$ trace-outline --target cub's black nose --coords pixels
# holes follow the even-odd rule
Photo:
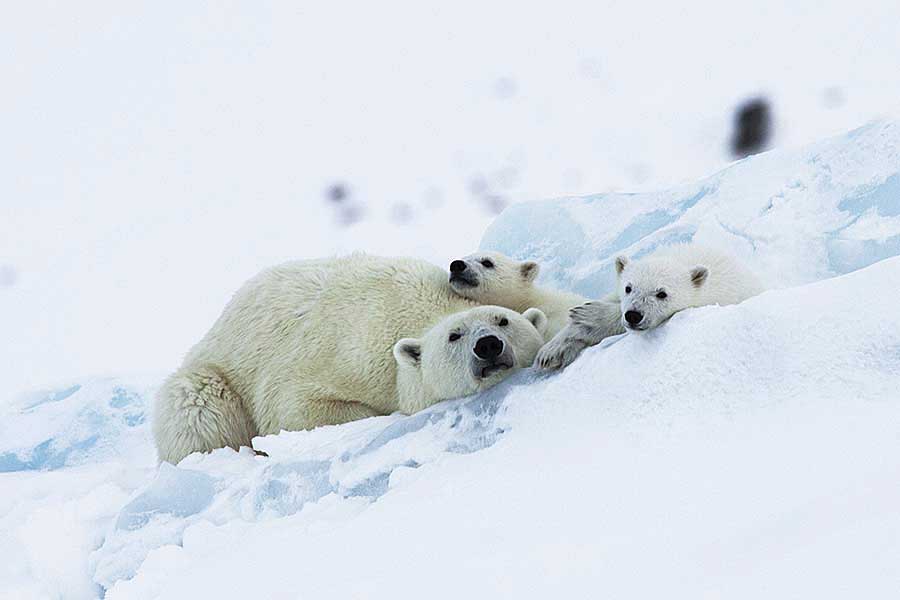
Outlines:
[[[630,310],[625,312],[625,319],[630,325],[634,326],[640,323],[643,318],[643,314],[638,311]]]
[[[450,273],[460,273],[466,270],[467,266],[465,262],[461,260],[453,260],[450,265]]]
[[[492,335],[488,335],[478,339],[474,347],[474,352],[478,358],[487,361],[493,361],[503,352],[504,346],[503,342],[497,337]]]

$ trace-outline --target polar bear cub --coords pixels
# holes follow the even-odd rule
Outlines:
[[[154,410],[154,435],[160,459],[174,463],[193,452],[250,445],[254,436],[342,423],[397,411],[413,413],[442,400],[462,396],[493,386],[516,369],[529,366],[544,340],[547,317],[537,308],[520,313],[497,306],[480,306],[453,293],[443,270],[423,261],[356,254],[341,258],[291,262],[266,270],[249,281],[237,292],[206,336],[190,351],[181,367],[161,387]]]
[[[548,320],[546,339],[551,339],[566,325],[570,309],[584,303],[587,299],[577,294],[540,287],[534,284],[540,270],[539,264],[532,261],[519,262],[498,252],[479,252],[451,262],[449,282],[454,291],[461,296],[480,303],[501,306],[520,312],[532,307],[540,308],[546,315]]]
[[[646,258],[632,260],[622,255],[614,259],[618,285],[615,294],[600,301],[589,302],[572,309],[568,325],[541,350],[535,360],[535,367],[550,370],[564,367],[571,363],[584,348],[597,344],[604,338],[627,330],[636,333],[651,330],[666,322],[672,315],[687,308],[716,304],[723,305],[735,304],[763,292],[763,286],[751,271],[731,257],[715,250],[692,244],[680,244],[661,249]],[[613,313],[611,301],[613,297],[619,300]]]

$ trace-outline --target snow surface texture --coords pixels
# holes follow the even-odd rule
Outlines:
[[[588,297],[598,297],[614,287],[614,257],[621,254],[639,258],[662,245],[691,241],[722,248],[750,263],[770,287],[789,287],[855,270],[900,253],[900,126],[892,122],[871,124],[838,138],[824,141],[800,150],[776,150],[741,161],[715,175],[665,193],[615,193],[515,205],[506,210],[488,229],[482,241],[481,249],[499,251],[520,259],[537,260],[544,265],[542,282],[563,289],[571,289]]]
[[[588,351],[563,373],[542,378],[527,370],[482,395],[450,402],[409,417],[395,415],[255,440],[269,458],[226,449],[155,467],[146,409],[160,378],[91,379],[19,399],[0,420],[0,480],[16,486],[17,494],[0,496],[0,592],[11,598],[69,598],[394,597],[531,597],[601,595],[616,597],[888,597],[900,587],[900,455],[898,381],[900,370],[900,319],[894,298],[900,286],[900,257],[889,257],[897,236],[898,124],[880,122],[798,152],[778,152],[746,160],[692,187],[657,194],[611,195],[512,207],[487,232],[482,246],[542,259],[546,281],[595,295],[606,289],[610,260],[616,252],[639,254],[665,241],[693,238],[738,252],[779,287],[741,305],[687,310],[650,334],[617,336]]]

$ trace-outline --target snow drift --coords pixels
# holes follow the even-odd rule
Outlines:
[[[731,251],[749,262],[774,289],[739,305],[687,310],[653,333],[615,337],[588,351],[565,372],[542,378],[526,370],[484,395],[448,402],[411,417],[394,415],[256,440],[269,458],[225,449],[155,468],[145,415],[155,382],[128,379],[76,382],[62,390],[24,399],[3,418],[0,465],[31,500],[11,507],[0,521],[0,550],[11,558],[0,571],[19,597],[64,591],[75,597],[139,598],[266,597],[526,597],[602,595],[644,597],[885,597],[900,586],[900,488],[895,484],[900,470],[900,316],[894,298],[900,286],[900,126],[877,123],[803,150],[773,152],[742,161],[694,185],[661,193],[614,194],[514,205],[487,230],[481,247],[543,262],[543,282],[598,297],[612,285],[612,259],[618,252],[639,256],[662,244],[691,239]],[[60,521],[45,507],[58,500],[41,475],[69,490]],[[37,534],[59,522],[69,541],[61,546]]]

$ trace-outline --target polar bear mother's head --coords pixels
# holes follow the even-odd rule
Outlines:
[[[393,353],[398,365],[397,384],[400,408],[404,413],[411,414],[439,401],[468,395],[491,387],[519,368],[530,366],[544,341],[543,335],[547,325],[547,318],[541,310],[532,307],[521,314],[514,311],[496,306],[480,306],[446,317],[431,328],[419,339],[403,338],[394,345]]]

